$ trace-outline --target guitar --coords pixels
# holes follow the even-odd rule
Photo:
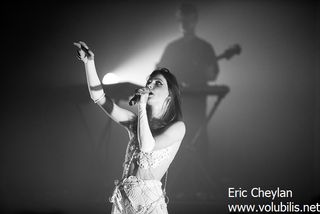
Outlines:
[[[216,60],[219,61],[217,60],[225,59],[230,60],[233,56],[238,55],[241,53],[242,49],[240,45],[239,44],[235,44],[231,46],[227,49],[221,54],[217,56]]]
[[[194,84],[189,84],[182,82],[180,85],[181,90],[183,94],[188,95],[196,96],[201,94],[225,96],[230,90],[228,86],[222,85],[206,85],[200,84],[202,85]],[[240,54],[242,50],[240,45],[238,44],[234,44],[227,49],[221,54],[217,56],[215,60],[218,61],[224,59],[230,60],[233,57]],[[213,75],[218,76],[218,72]]]

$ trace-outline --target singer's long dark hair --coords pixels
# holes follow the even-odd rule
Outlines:
[[[153,78],[158,75],[162,75],[165,78],[167,82],[170,100],[168,104],[168,106],[164,114],[159,120],[163,123],[164,126],[166,126],[177,121],[182,120],[181,99],[181,93],[180,91],[178,82],[175,76],[166,68],[157,68],[157,69],[153,71],[150,75],[148,79]]]
[[[149,75],[148,79],[153,78],[158,75],[162,75],[166,79],[168,87],[169,95],[171,98],[164,113],[161,118],[151,118],[151,107],[147,104],[147,111],[150,129],[153,135],[156,136],[164,132],[170,125],[177,121],[182,121],[181,98],[181,94],[178,82],[175,76],[166,68],[158,68]],[[134,133],[137,129],[137,116],[131,122],[127,121],[131,124],[131,128]]]

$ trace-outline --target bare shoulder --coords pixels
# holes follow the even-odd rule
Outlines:
[[[156,143],[154,150],[162,149],[172,145],[177,145],[179,146],[183,139],[186,131],[185,123],[181,121],[177,121],[172,124],[161,134],[155,137]]]
[[[186,127],[184,122],[182,121],[177,121],[171,125],[168,129],[176,130],[176,131],[180,130],[178,131],[183,131],[185,132]]]
[[[186,127],[184,122],[182,121],[178,121],[174,123],[166,130],[167,134],[177,136],[179,139],[180,137],[183,138],[184,136],[186,131]]]

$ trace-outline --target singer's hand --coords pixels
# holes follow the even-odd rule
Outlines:
[[[137,92],[135,93],[140,95],[140,100],[139,98],[138,104],[143,104],[147,103],[150,91],[151,90],[147,87],[144,87],[139,89],[136,91]]]
[[[80,41],[78,42],[74,42],[73,44],[78,48],[77,53],[77,58],[85,63],[89,62],[87,61],[89,60],[93,60],[94,58],[94,54],[88,47],[84,42]]]

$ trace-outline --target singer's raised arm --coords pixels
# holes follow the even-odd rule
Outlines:
[[[93,53],[84,42],[73,43],[78,49],[78,58],[84,62],[86,75],[87,83],[91,99],[101,107],[107,115],[111,118],[116,122],[123,125],[127,121],[131,120],[136,115],[132,112],[127,110],[120,107],[113,102],[109,96],[105,94],[96,70],[94,59],[94,55]]]

